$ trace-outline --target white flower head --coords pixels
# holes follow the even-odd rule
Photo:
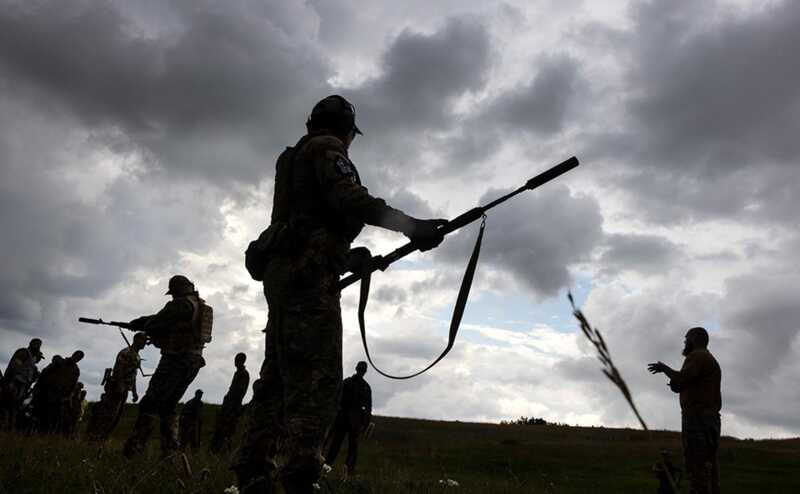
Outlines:
[[[223,490],[224,494],[239,494],[239,492],[238,488],[234,485],[231,486]]]
[[[460,485],[457,481],[452,479],[447,478],[445,479],[441,479],[437,482],[447,487],[459,487]]]

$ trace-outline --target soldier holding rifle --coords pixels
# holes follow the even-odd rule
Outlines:
[[[99,402],[93,407],[88,430],[90,440],[100,442],[106,441],[116,427],[122,415],[129,393],[131,393],[133,403],[137,402],[139,398],[136,387],[136,373],[140,369],[141,361],[139,353],[146,345],[147,339],[145,332],[139,332],[134,335],[132,344],[124,348],[117,354],[113,369],[107,369],[103,383],[104,391]]]
[[[213,311],[198,294],[193,283],[186,276],[176,275],[169,279],[167,294],[173,298],[156,314],[135,319],[127,323],[109,323],[123,328],[146,333],[149,342],[161,350],[161,357],[139,406],[139,413],[133,430],[124,445],[123,454],[129,459],[143,453],[148,439],[154,428],[157,419],[160,423],[162,456],[168,456],[179,449],[176,412],[178,402],[205,363],[202,354],[204,346],[211,340]],[[99,322],[82,318],[81,322]]]

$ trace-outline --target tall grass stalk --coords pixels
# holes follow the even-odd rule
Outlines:
[[[597,356],[603,366],[602,372],[620,391],[634,413],[640,424],[643,430],[647,432],[648,439],[652,441],[653,437],[646,423],[642,417],[636,406],[632,395],[626,383],[612,359],[607,345],[599,330],[591,325],[586,317],[581,310],[576,307],[572,294],[568,291],[568,298],[572,308],[574,317],[576,318],[583,333],[596,349]],[[669,469],[662,458],[657,461],[666,473],[673,491],[677,494],[679,491]]]

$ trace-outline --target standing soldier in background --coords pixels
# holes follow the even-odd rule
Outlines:
[[[136,387],[136,374],[141,362],[139,352],[146,346],[147,338],[145,332],[139,332],[134,335],[131,347],[127,346],[117,354],[113,369],[103,383],[104,387],[104,392],[99,401],[93,406],[88,428],[88,435],[90,440],[98,442],[106,441],[117,425],[122,415],[129,391],[131,393],[133,403],[138,402],[138,395]]]
[[[182,408],[179,421],[180,437],[180,447],[183,449],[196,449],[200,444],[200,436],[202,429],[202,419],[201,414],[203,402],[202,401],[203,391],[198,389],[195,393],[194,397],[185,403]]]
[[[184,276],[177,275],[170,278],[167,294],[173,297],[156,315],[139,317],[129,323],[130,329],[145,332],[153,345],[161,350],[161,357],[139,406],[139,413],[134,428],[123,447],[123,454],[129,459],[144,452],[145,445],[153,430],[156,419],[160,419],[161,446],[162,456],[168,456],[179,448],[176,426],[176,409],[179,401],[200,370],[205,364],[202,354],[205,343],[210,342],[213,317],[212,309],[201,299],[192,282]]]
[[[310,494],[322,468],[322,443],[337,411],[337,398],[342,379],[342,329],[339,291],[335,288],[340,275],[354,269],[366,248],[351,253],[350,245],[366,223],[406,234],[423,251],[441,244],[443,237],[439,229],[447,221],[414,219],[369,194],[348,154],[349,147],[360,130],[356,127],[354,107],[341,96],[332,95],[315,104],[306,124],[308,132],[294,147],[287,148],[277,160],[271,224],[255,243],[254,258],[249,251],[245,261],[252,277],[263,281],[269,314],[266,332],[266,352],[260,375],[263,385],[254,394],[243,444],[233,465],[240,488],[244,494],[274,492],[273,473],[287,494]]]
[[[18,415],[24,401],[31,391],[32,386],[39,376],[39,372],[36,365],[44,357],[41,351],[42,341],[38,338],[31,339],[27,348],[20,348],[15,351],[8,364],[5,372],[0,379],[0,430],[5,428],[12,429],[16,428]]]
[[[371,389],[368,383],[363,379],[367,369],[367,363],[361,360],[356,367],[356,373],[343,381],[342,395],[337,416],[333,427],[331,444],[325,459],[329,465],[333,466],[345,436],[348,436],[348,452],[345,464],[346,477],[354,474],[358,451],[358,442],[360,434],[364,432],[370,424],[372,416],[372,402]]]
[[[682,416],[682,440],[684,452],[686,472],[689,482],[690,494],[718,494],[720,490],[719,481],[718,452],[721,429],[720,417],[721,403],[721,370],[719,364],[707,348],[709,340],[708,332],[702,327],[694,327],[686,333],[683,354],[686,358],[680,371],[674,370],[662,362],[650,363],[647,368],[654,374],[664,372],[670,379],[669,386],[673,392],[679,393]]]
[[[79,423],[81,416],[82,405],[81,407],[82,398],[85,394],[84,385],[82,382],[78,382],[75,387],[66,400],[64,418],[62,431],[67,437],[74,438],[77,436]]]
[[[210,448],[213,453],[217,453],[223,450],[234,435],[242,412],[242,402],[248,388],[249,382],[249,373],[245,367],[246,358],[246,354],[242,353],[238,353],[235,357],[234,361],[236,370],[231,382],[229,389],[224,398],[216,417],[215,429]]]
[[[70,428],[72,420],[72,412],[73,396],[80,386],[82,388],[82,383],[79,383],[80,371],[78,364],[84,357],[84,352],[79,350],[74,352],[71,356],[63,360],[62,365],[58,367],[48,391],[48,403],[57,403],[57,420],[56,424],[49,424],[53,431],[57,431],[66,436],[71,434]]]
[[[70,395],[76,388],[80,374],[78,364],[84,356],[84,352],[77,350],[70,357],[64,358],[58,355],[54,356],[50,364],[44,368],[34,388],[32,406],[36,429],[40,432],[46,433],[65,432],[66,418]]]

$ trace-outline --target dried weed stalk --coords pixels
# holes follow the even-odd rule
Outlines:
[[[648,438],[652,439],[649,429],[638,410],[635,404],[631,393],[627,385],[616,366],[614,364],[607,346],[599,330],[591,325],[581,310],[576,307],[571,292],[568,292],[568,296],[573,312],[574,317],[578,320],[581,329],[584,334],[594,346],[597,352],[597,356],[603,365],[602,372],[621,392],[636,416],[643,430],[648,433]],[[663,464],[663,460],[658,460],[664,467],[674,492],[679,492],[676,484],[670,473]]]

